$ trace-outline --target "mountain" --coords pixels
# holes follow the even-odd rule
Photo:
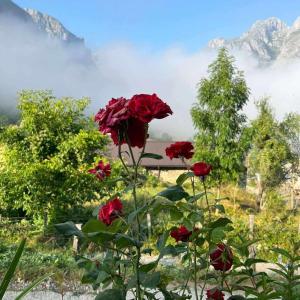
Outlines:
[[[280,61],[300,58],[300,17],[295,21],[292,26],[289,26],[278,18],[272,17],[265,20],[256,21],[247,32],[240,37],[232,39],[215,38],[208,43],[208,48],[212,49],[216,49],[220,47],[225,47],[231,50],[243,51],[257,58],[260,64],[267,65]]]
[[[68,43],[76,43],[83,44],[84,40],[78,37],[69,31],[56,19],[46,14],[44,14],[40,12],[33,9],[25,9],[25,10],[31,18],[32,20],[42,32],[44,32],[51,38],[57,39]]]
[[[5,21],[7,24],[7,20],[14,22],[13,21],[25,24],[29,28],[37,32],[48,37],[62,42],[68,44],[73,44],[84,45],[84,40],[78,37],[69,31],[56,19],[46,14],[37,11],[32,9],[23,9],[18,6],[10,0],[0,0],[0,17],[6,19]],[[4,21],[1,25],[4,26]]]

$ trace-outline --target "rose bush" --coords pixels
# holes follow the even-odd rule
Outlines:
[[[186,164],[187,170],[178,177],[175,185],[169,186],[144,202],[138,200],[137,191],[145,185],[146,177],[139,173],[141,160],[145,157],[155,159],[163,158],[155,153],[145,153],[145,145],[147,141],[149,123],[154,119],[162,119],[173,113],[170,107],[155,94],[151,95],[140,94],[134,96],[129,100],[122,98],[110,100],[107,106],[99,111],[95,117],[100,131],[111,136],[112,140],[119,148],[119,157],[124,169],[121,177],[116,180],[121,182],[124,189],[110,195],[105,204],[100,206],[96,217],[88,221],[80,230],[71,222],[56,225],[57,229],[67,235],[77,235],[82,241],[82,251],[92,243],[99,252],[93,256],[78,255],[78,265],[85,270],[81,283],[90,284],[98,291],[97,300],[125,300],[127,296],[138,300],[147,299],[191,299],[190,283],[193,283],[194,299],[224,299],[225,292],[231,295],[231,299],[245,299],[235,294],[242,293],[252,299],[297,299],[297,284],[299,287],[299,278],[296,274],[296,269],[300,261],[299,250],[300,243],[295,242],[294,253],[291,254],[282,249],[273,249],[286,258],[288,265],[279,264],[280,272],[276,271],[282,278],[276,282],[264,272],[255,272],[255,264],[264,261],[254,257],[249,250],[254,241],[242,236],[231,238],[229,234],[233,229],[232,221],[226,217],[226,212],[220,201],[207,191],[209,187],[206,178],[215,170],[206,162],[196,162],[190,167],[185,159],[192,158],[193,148],[189,142],[176,142],[166,149],[166,154],[170,159],[178,157]],[[166,256],[176,257],[183,269],[182,273],[187,275],[184,282],[175,287],[176,282],[160,270],[160,260]],[[155,246],[149,242],[149,236],[147,220],[150,215],[153,223],[167,215],[171,221],[169,228],[161,228]],[[109,184],[109,167],[99,163],[95,168],[88,171]],[[129,167],[126,163],[122,147],[124,143],[128,144],[129,152],[125,154],[130,156],[133,166]],[[151,262],[142,262],[142,256],[154,252],[158,253]],[[192,194],[184,188],[184,182],[191,181]],[[141,148],[138,158],[133,155],[132,147]],[[127,195],[131,206],[120,200]],[[195,187],[201,187],[200,192]]]

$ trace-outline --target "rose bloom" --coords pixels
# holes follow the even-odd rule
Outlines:
[[[165,149],[166,154],[170,159],[177,158],[182,158],[189,159],[193,157],[194,152],[192,151],[194,148],[191,142],[177,142],[170,145],[170,146]]]
[[[95,120],[98,124],[100,131],[104,134],[110,133],[113,141],[115,145],[127,143],[131,146],[141,148],[145,145],[147,137],[147,131],[148,123],[153,119],[161,119],[166,117],[170,114],[172,114],[171,108],[154,94],[152,95],[142,94],[133,96],[130,100],[123,98],[111,99],[104,109],[100,109],[96,115]]]
[[[215,288],[213,289],[207,290],[206,294],[207,296],[207,300],[224,300],[224,294],[219,289]]]
[[[190,231],[183,225],[178,228],[171,231],[170,235],[176,240],[176,242],[182,241],[183,242],[187,242],[192,233],[192,231]]]
[[[107,133],[111,133],[112,130],[118,130],[122,123],[123,122],[129,119],[131,116],[128,109],[128,100],[122,97],[117,99],[113,98],[111,99],[104,109],[100,109],[98,113],[95,116],[95,120],[99,125],[99,129],[102,133],[106,134]]]
[[[146,134],[147,129],[146,124],[136,119],[132,118],[129,118],[127,122],[127,129],[126,129],[129,141],[131,147],[134,147],[143,148],[146,142],[147,137]],[[115,145],[119,145],[119,134],[118,130],[112,130],[111,133],[111,137]],[[121,135],[120,144],[127,144],[126,139],[124,133],[121,129]]]
[[[233,255],[232,251],[229,246],[228,246],[223,243],[218,243],[217,248],[213,250],[210,254],[210,261],[215,270],[223,271],[223,272],[227,271],[232,267],[233,261]]]
[[[104,205],[99,209],[98,218],[100,220],[107,225],[109,225],[122,214],[123,205],[119,198],[115,198],[107,203],[108,204]]]
[[[212,168],[211,165],[208,164],[204,162],[196,162],[191,168],[192,171],[194,172],[195,176],[205,177],[207,174],[208,176]]]
[[[146,94],[140,94],[132,97],[128,104],[131,115],[138,119],[142,122],[147,123],[154,119],[162,119],[173,113],[170,107],[164,102],[155,94],[150,95]]]
[[[95,175],[98,179],[102,181],[105,177],[109,177],[111,173],[111,167],[109,163],[105,165],[101,159],[96,166],[96,167],[87,171],[91,174],[95,174]]]

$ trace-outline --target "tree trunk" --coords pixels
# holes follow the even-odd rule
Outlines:
[[[263,200],[263,188],[262,184],[261,175],[258,173],[254,174],[256,175],[257,191],[256,206],[258,211],[262,209],[264,205]]]
[[[44,226],[43,231],[45,232],[46,229],[48,225],[48,215],[46,211],[45,211],[43,215],[43,228]]]
[[[291,185],[291,193],[290,197],[291,195],[290,202],[290,209],[293,210],[295,209],[295,179],[294,174],[292,174]]]

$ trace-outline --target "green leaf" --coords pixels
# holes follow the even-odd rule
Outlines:
[[[188,172],[184,173],[180,175],[179,176],[176,181],[177,185],[181,185],[189,178],[190,178],[194,176],[194,173],[192,172]]]
[[[106,232],[109,226],[108,226],[96,219],[90,219],[82,228],[82,232],[84,232],[86,234],[91,233],[102,232]]]
[[[176,207],[171,207],[169,211],[170,211],[170,216],[172,221],[178,221],[183,217],[183,213]]]
[[[220,218],[215,221],[209,224],[209,227],[213,229],[219,227],[223,227],[230,223],[232,223],[232,221],[227,218]]]
[[[54,274],[47,274],[37,279],[33,282],[27,287],[24,289],[23,290],[15,299],[15,300],[19,300],[21,299],[28,294],[32,290],[42,282],[49,277],[53,275]]]
[[[188,200],[190,202],[194,202],[205,196],[205,192],[201,192],[203,193],[199,193],[194,196],[189,197]]]
[[[169,236],[169,232],[171,231],[168,230],[166,231],[161,235],[159,237],[156,244],[158,251],[159,249],[160,253],[165,246],[167,240]]]
[[[223,205],[219,204],[216,204],[215,207],[219,212],[224,213],[225,213],[225,209]]]
[[[147,273],[157,267],[158,263],[159,262],[156,261],[146,264],[140,266],[140,271],[146,273]]]
[[[108,279],[109,277],[110,279],[110,275],[106,272],[104,271],[100,271],[98,274],[96,281],[96,283],[100,284],[101,283]]]
[[[24,249],[26,241],[26,239],[23,239],[20,244],[10,265],[4,277],[0,286],[0,299],[2,299],[8,287],[8,286],[14,275],[15,271],[20,259]]]
[[[153,272],[155,273],[147,274],[146,274],[141,283],[144,287],[149,288],[156,288],[160,281],[160,272]]]
[[[108,289],[104,291],[99,293],[96,297],[95,300],[125,300],[126,298],[122,290],[116,289]]]
[[[183,186],[176,185],[174,186],[172,186],[164,190],[157,194],[157,196],[164,197],[172,201],[178,201],[184,198],[188,198],[189,195],[188,194],[182,187]]]
[[[143,206],[132,212],[128,215],[128,223],[130,224],[137,218],[135,217],[141,213],[145,213],[147,210],[148,206],[144,205],[146,206]]]
[[[118,249],[126,248],[132,246],[136,246],[138,245],[138,241],[124,234],[117,234],[116,239],[116,245]]]
[[[204,217],[202,211],[196,211],[198,212],[193,212],[188,215],[187,218],[189,220],[194,223],[201,222],[203,222]]]
[[[285,250],[281,248],[273,248],[271,249],[274,253],[275,252],[284,256],[291,260],[293,260],[292,254],[291,256],[286,250]]]
[[[163,159],[163,156],[157,154],[151,153],[143,153],[141,156],[141,158],[150,158],[154,159],[159,160]]]
[[[83,237],[83,235],[82,233],[76,226],[73,222],[70,221],[68,222],[57,224],[55,224],[55,228],[61,233],[67,236],[71,236],[74,235],[79,237]]]
[[[244,265],[248,267],[249,267],[254,264],[259,263],[265,263],[268,261],[261,259],[249,258],[245,261]]]
[[[216,227],[218,228],[214,228],[211,232],[211,240],[216,243],[220,241],[225,238],[224,228],[222,227]]]
[[[95,232],[91,233],[88,233],[87,236],[90,240],[98,244],[103,245],[107,244],[107,242],[111,241],[115,238],[116,234],[108,232]]]

